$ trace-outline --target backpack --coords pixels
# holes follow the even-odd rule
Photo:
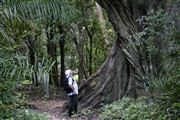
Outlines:
[[[69,77],[65,79],[64,82],[64,90],[66,93],[70,93],[74,91],[72,89],[69,85],[68,82],[69,80],[67,79],[71,78]],[[73,80],[72,85],[73,85],[74,80],[71,76],[72,80]]]

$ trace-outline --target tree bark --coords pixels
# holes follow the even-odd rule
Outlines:
[[[110,47],[109,49],[110,45],[110,41],[108,39],[108,34],[106,28],[106,23],[103,13],[101,6],[97,3],[96,4],[96,9],[100,24],[104,39],[105,43],[105,49],[106,47],[109,51]]]
[[[92,54],[93,50],[93,35],[92,34],[87,27],[85,28],[89,37],[89,49],[88,53],[89,61],[88,67],[89,73],[89,77],[92,73],[92,63],[93,65],[92,61],[93,63],[92,58],[92,56],[93,52]]]
[[[99,70],[95,74],[88,78],[85,82],[81,84],[80,89],[80,93],[82,93],[79,98],[81,103],[80,108],[89,107],[99,107],[102,102],[111,102],[126,96],[134,97],[135,98],[144,92],[143,87],[136,81],[135,74],[136,72],[141,71],[141,66],[139,60],[139,55],[133,49],[128,47],[128,37],[139,30],[136,21],[136,19],[147,13],[148,6],[146,9],[143,5],[146,6],[146,2],[150,2],[148,1],[140,0],[136,1],[136,5],[132,0],[96,0],[106,11],[110,21],[112,24],[115,31],[117,35],[117,39],[112,48],[109,56],[105,62]],[[144,11],[142,13],[142,6]]]
[[[57,57],[57,48],[55,44],[54,42],[53,44],[53,36],[54,38],[53,34],[53,30],[52,29],[48,32],[47,33],[48,42],[47,47],[49,56],[52,61],[55,61],[54,67],[53,65],[51,72],[50,73],[50,84],[54,84],[53,83],[58,87],[59,87],[58,72]]]
[[[111,102],[120,98],[121,98],[126,95],[127,96],[137,97],[136,94],[137,94],[135,89],[133,85],[135,84],[134,82],[135,79],[133,75],[133,71],[131,65],[129,64],[117,42],[113,45],[110,55],[98,72],[87,79],[87,81],[82,84],[81,83],[80,90],[82,93],[83,94],[80,98],[82,105],[81,103],[81,108],[88,107],[97,107],[99,106],[101,102]],[[83,89],[83,91],[82,92],[81,90]]]
[[[64,62],[65,58],[65,49],[64,51],[65,45],[65,41],[63,36],[62,39],[59,40],[60,51],[61,63],[61,73],[60,82],[60,86],[63,87],[64,86],[64,82],[63,82],[65,79],[65,60]],[[61,30],[62,28],[60,30],[60,34],[63,34],[63,31]]]
[[[81,83],[81,80],[85,78],[86,80],[87,76],[86,71],[85,72],[84,57],[84,49],[83,51],[84,47],[84,43],[85,41],[84,32],[83,25],[82,23],[78,25],[79,37],[79,39],[77,39],[77,36],[74,31],[76,31],[75,28],[71,31],[73,35],[73,41],[76,47],[77,52],[79,59],[78,73],[79,79],[79,83]]]
[[[34,41],[31,36],[28,36],[27,39],[27,41],[25,42],[28,47],[29,51],[29,56],[31,65],[35,68],[33,68],[34,70],[34,75],[36,76],[32,77],[34,79],[32,81],[33,85],[38,86],[37,71],[37,63],[36,56],[35,52],[34,43],[37,38],[37,37],[36,35]]]

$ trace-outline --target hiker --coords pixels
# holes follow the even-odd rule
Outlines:
[[[78,101],[78,86],[76,80],[73,79],[73,74],[71,70],[66,70],[65,73],[68,86],[68,88],[69,86],[71,90],[68,92],[67,93],[69,97],[68,112],[69,117],[72,117],[70,116],[74,113],[72,112],[77,113]]]

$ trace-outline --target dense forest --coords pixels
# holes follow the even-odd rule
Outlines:
[[[81,0],[0,0],[0,97],[0,120],[64,120],[68,119],[81,120],[180,120],[180,39],[179,32],[180,0]],[[63,90],[65,77],[65,71],[70,68],[73,72],[73,77],[77,82],[79,87],[78,104],[78,113],[71,118],[65,115],[67,110],[68,98]]]

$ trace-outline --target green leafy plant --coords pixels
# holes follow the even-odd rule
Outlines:
[[[12,120],[18,119],[21,120],[48,120],[49,119],[47,114],[45,113],[40,113],[27,109],[23,110],[18,110],[16,114],[16,117],[13,119]]]
[[[175,6],[173,11],[167,12],[164,10],[155,11],[153,10],[150,11],[147,16],[143,16],[140,20],[139,18],[138,21],[143,27],[142,32],[136,33],[130,37],[129,45],[139,54],[141,66],[137,74],[137,78],[144,83],[144,86],[148,92],[150,92],[154,94],[158,104],[160,104],[156,112],[162,115],[164,119],[173,119],[173,120],[177,119],[180,114],[179,110],[179,106],[175,106],[179,103],[180,93],[180,83],[179,81],[180,77],[179,50],[179,38],[177,26],[176,21],[178,18],[177,9]]]
[[[38,65],[38,70],[36,72],[37,72],[37,76],[38,80],[41,84],[45,93],[45,97],[47,97],[48,99],[49,95],[49,73],[53,66],[55,62],[55,61],[51,63],[50,60],[48,60],[44,58],[43,58],[42,62],[39,62]],[[35,78],[36,73],[35,75],[35,71],[34,73],[33,71],[34,74],[33,74]]]
[[[121,100],[115,102],[102,108],[99,117],[103,120],[115,120],[113,119],[131,120],[175,120],[179,119],[180,114],[179,110],[180,110],[179,104],[180,92],[180,83],[179,81],[180,77],[179,44],[179,40],[177,26],[176,22],[178,14],[175,7],[173,13],[162,10],[157,11],[151,10],[147,16],[143,16],[142,18],[137,20],[143,27],[141,32],[136,33],[129,37],[129,46],[126,47],[131,47],[138,56],[140,65],[137,69],[137,76],[138,80],[142,82],[147,91],[148,92],[153,93],[153,97],[154,97],[153,101],[147,104],[147,99],[139,99],[135,100],[128,98],[124,98]]]
[[[102,120],[152,120],[156,118],[153,118],[156,113],[155,110],[156,107],[158,107],[158,105],[151,102],[149,103],[147,102],[151,100],[147,98],[140,98],[136,100],[129,98],[124,97],[122,100],[118,100],[118,101],[112,103],[112,104],[104,106],[100,111],[99,118]]]
[[[0,119],[6,119],[14,116],[14,110],[20,107],[25,105],[25,97],[21,94],[16,91],[15,88],[18,84],[18,80],[19,81],[23,78],[27,77],[26,74],[26,72],[28,68],[25,64],[26,59],[23,58],[25,57],[17,56],[12,57],[8,58],[6,55],[6,57],[2,57],[0,63],[0,76],[1,74],[0,83],[0,97],[1,95],[0,106],[1,109],[0,114]]]

